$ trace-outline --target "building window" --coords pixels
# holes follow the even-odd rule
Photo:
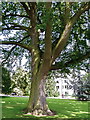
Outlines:
[[[64,88],[69,89],[69,86],[67,85],[64,86],[66,87]]]
[[[65,88],[67,88],[67,85],[65,85]]]
[[[59,81],[56,82],[59,83]]]
[[[65,92],[66,97],[68,94],[68,92]]]
[[[68,81],[64,80],[65,83],[68,83],[66,82]]]
[[[72,89],[72,86],[70,84],[69,89]]]
[[[57,91],[59,88],[59,86],[56,86]]]

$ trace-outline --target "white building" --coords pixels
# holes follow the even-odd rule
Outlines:
[[[69,79],[62,78],[59,78],[55,79],[56,84],[56,88],[54,89],[58,90],[59,93],[59,97],[62,98],[67,98],[71,97],[74,93],[74,90],[71,83]]]

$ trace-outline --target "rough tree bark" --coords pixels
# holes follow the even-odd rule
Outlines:
[[[33,48],[31,53],[32,57],[32,71],[31,88],[30,95],[27,108],[26,111],[28,113],[35,115],[52,115],[54,114],[50,111],[46,102],[45,90],[44,89],[46,79],[45,81],[46,74],[48,73],[48,72],[50,68],[51,62],[50,63],[51,59],[51,25],[50,23],[46,25],[46,32],[47,30],[45,37],[45,52],[43,56],[43,59],[41,60],[39,53],[40,52],[38,46],[39,41],[38,40],[38,33],[36,29],[37,20],[36,7],[36,3],[32,3],[31,5],[30,3],[31,11],[31,20],[32,32],[31,36],[32,40],[32,44]],[[46,7],[48,11],[51,6],[51,3],[47,4],[46,3]],[[48,14],[50,14],[49,11]],[[48,23],[48,18],[47,21]]]
[[[31,86],[31,92],[28,103],[27,109],[27,113],[29,113],[33,115],[52,115],[54,114],[50,111],[46,101],[45,89],[44,91],[45,87],[45,80],[44,76],[41,80],[37,78],[35,79],[37,80],[33,80]]]

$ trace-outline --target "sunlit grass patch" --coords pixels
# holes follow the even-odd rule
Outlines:
[[[84,102],[75,100],[61,99],[47,99],[48,104],[50,109],[54,111],[56,111],[56,115],[55,116],[51,116],[37,117],[31,115],[27,115],[23,113],[23,109],[27,106],[28,98],[24,97],[26,98],[22,97],[6,97],[2,98],[2,109],[3,107],[2,114],[3,118],[45,118],[45,119],[49,118],[47,119],[52,118],[57,118],[55,119],[63,118],[61,119],[66,118],[66,119],[69,118],[89,118],[88,104],[90,104],[90,102],[89,101],[85,102],[87,101]]]

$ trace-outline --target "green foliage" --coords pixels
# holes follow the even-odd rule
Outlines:
[[[90,95],[90,73],[88,73],[82,78],[83,84],[83,92],[88,95]]]
[[[48,97],[58,97],[59,95],[58,91],[55,89],[55,86],[56,84],[53,78],[48,78],[46,81],[45,90],[47,98]]]
[[[7,68],[2,67],[2,93],[7,94],[11,93],[11,82],[10,73],[7,69]]]
[[[64,72],[65,68],[66,67],[67,67],[65,72],[69,72],[69,69],[74,66],[75,68],[76,64],[77,64],[82,68],[86,69],[87,66],[85,65],[83,61],[79,65],[77,62],[77,59],[81,57],[87,53],[88,51],[89,53],[89,49],[86,44],[86,39],[88,39],[88,31],[89,33],[87,26],[88,16],[88,12],[86,12],[82,14],[80,18],[73,27],[72,31],[71,29],[71,34],[68,40],[66,45],[60,55],[56,60],[56,62],[58,62],[62,64],[61,71],[62,72]],[[20,3],[7,2],[3,2],[2,5],[2,17],[3,15],[2,24],[3,28],[8,28],[12,26],[14,26],[13,29],[18,27],[15,27],[12,23],[18,24],[26,27],[31,28],[31,23],[27,13]],[[52,6],[51,10],[49,14],[50,14],[52,21],[52,49],[54,49],[54,48],[62,34],[62,33],[65,28],[65,16],[67,11],[65,9],[66,5],[65,2],[52,2]],[[36,29],[39,30],[39,29],[44,31],[45,33],[46,28],[47,14],[45,4],[47,4],[43,2],[39,2],[37,5],[37,22]],[[5,35],[9,35],[10,36],[8,40],[8,38],[5,39],[8,41],[18,41],[24,37],[28,35],[28,32],[24,30],[17,30],[15,31],[16,33],[11,29],[12,30],[7,29],[9,30],[3,30],[3,34]],[[72,17],[78,10],[80,6],[86,4],[84,3],[80,3],[76,2],[78,3],[71,3],[70,8],[70,13],[69,17],[72,18]],[[23,53],[28,52],[21,48],[17,46],[16,47],[12,53],[11,55],[16,57],[20,56],[23,57]],[[39,47],[41,52],[41,56],[44,51],[45,43],[44,38],[40,39],[39,38]],[[29,45],[31,45],[31,37],[29,37],[20,42]],[[66,66],[63,65],[70,60],[75,61],[74,64],[69,64]],[[2,53],[6,56],[4,57],[5,59],[7,55],[9,51],[9,50],[6,51]],[[7,59],[10,61],[15,58],[13,56],[11,60],[11,58]],[[14,16],[12,15],[17,15],[15,14],[22,15],[20,16]],[[21,16],[25,15],[27,17],[21,17]],[[13,32],[14,34],[13,36],[13,38],[11,35]],[[40,36],[38,37],[40,38]],[[82,65],[83,63],[83,67]],[[8,47],[7,48],[8,50]]]
[[[90,77],[90,73],[87,73],[83,76],[82,81],[84,82],[88,82]]]
[[[11,84],[11,88],[13,89],[12,92],[16,92],[18,96],[19,95],[29,95],[31,83],[30,78],[31,80],[29,73],[21,68],[17,68],[15,72],[12,76],[11,81],[12,81]],[[46,81],[46,82],[45,88],[46,96],[51,97],[56,97],[60,94],[55,90],[55,84],[56,84],[53,78],[49,77],[48,77]]]
[[[30,81],[30,77],[29,72],[26,71],[21,68],[17,68],[16,72],[12,75],[12,86],[13,92],[15,92],[19,95],[29,95],[31,83]]]

